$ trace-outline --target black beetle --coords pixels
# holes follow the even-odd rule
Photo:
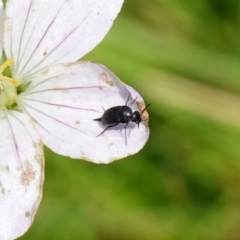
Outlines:
[[[106,110],[104,110],[102,117],[92,120],[101,122],[104,125],[108,125],[97,137],[101,135],[108,129],[118,125],[121,123],[126,124],[124,128],[125,132],[125,142],[127,145],[127,142],[126,129],[130,121],[135,122],[138,126],[139,128],[139,125],[142,120],[142,116],[143,112],[152,104],[148,104],[142,111],[141,114],[137,111],[133,112],[131,108],[127,105],[130,95],[129,95],[125,105],[112,107]],[[135,102],[137,98],[135,98],[135,99],[131,104]]]

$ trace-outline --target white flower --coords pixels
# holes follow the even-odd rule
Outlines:
[[[119,81],[115,75],[101,65],[88,62],[75,62],[96,46],[103,38],[111,26],[121,7],[124,0],[8,0],[5,10],[0,5],[0,23],[2,35],[0,39],[0,52],[4,52],[1,58],[3,64],[0,70],[0,220],[0,240],[13,239],[23,234],[30,226],[41,200],[44,175],[44,165],[43,144],[59,154],[78,159],[83,159],[97,163],[107,163],[138,152],[144,145],[148,138],[149,132],[146,122],[140,123],[139,128],[131,121],[126,130],[128,141],[126,145],[123,124],[108,130],[100,136],[96,137],[106,128],[101,123],[92,120],[102,116],[104,110],[115,106],[124,105],[129,95],[129,105],[137,95],[136,101],[129,107],[140,112],[145,108],[142,98],[136,91]],[[10,74],[5,74],[5,69],[10,69]],[[144,112],[143,118],[147,118],[147,112]]]

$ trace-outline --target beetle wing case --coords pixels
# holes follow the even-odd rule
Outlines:
[[[120,110],[121,110],[121,106],[116,106],[111,108],[110,108],[106,110],[103,114],[101,118],[93,119],[95,121],[99,121],[104,125],[109,125],[114,124],[122,122],[121,121],[119,114]]]
[[[110,109],[106,110],[101,118],[101,121],[103,125],[113,124],[120,123],[121,121],[119,114],[120,110],[121,110],[121,106],[115,106],[117,107],[108,108]]]

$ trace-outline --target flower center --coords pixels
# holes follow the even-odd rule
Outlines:
[[[3,75],[4,70],[8,67],[9,67],[14,63],[13,59],[7,59],[0,67],[0,107],[5,107],[9,108],[10,107],[16,103],[17,93],[17,86],[18,86],[20,82],[19,81]]]

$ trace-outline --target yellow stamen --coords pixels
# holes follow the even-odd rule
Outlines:
[[[0,67],[0,75],[2,75],[3,72],[6,68],[11,66],[12,64],[13,66],[14,61],[13,59],[9,59],[5,61]],[[18,85],[20,83],[19,81],[5,76],[0,76],[1,81],[0,85],[1,83],[1,86],[3,81],[7,81],[13,83],[14,85]]]
[[[8,81],[14,84],[14,85],[18,85],[19,83],[19,81],[5,76],[2,76],[2,81]]]

